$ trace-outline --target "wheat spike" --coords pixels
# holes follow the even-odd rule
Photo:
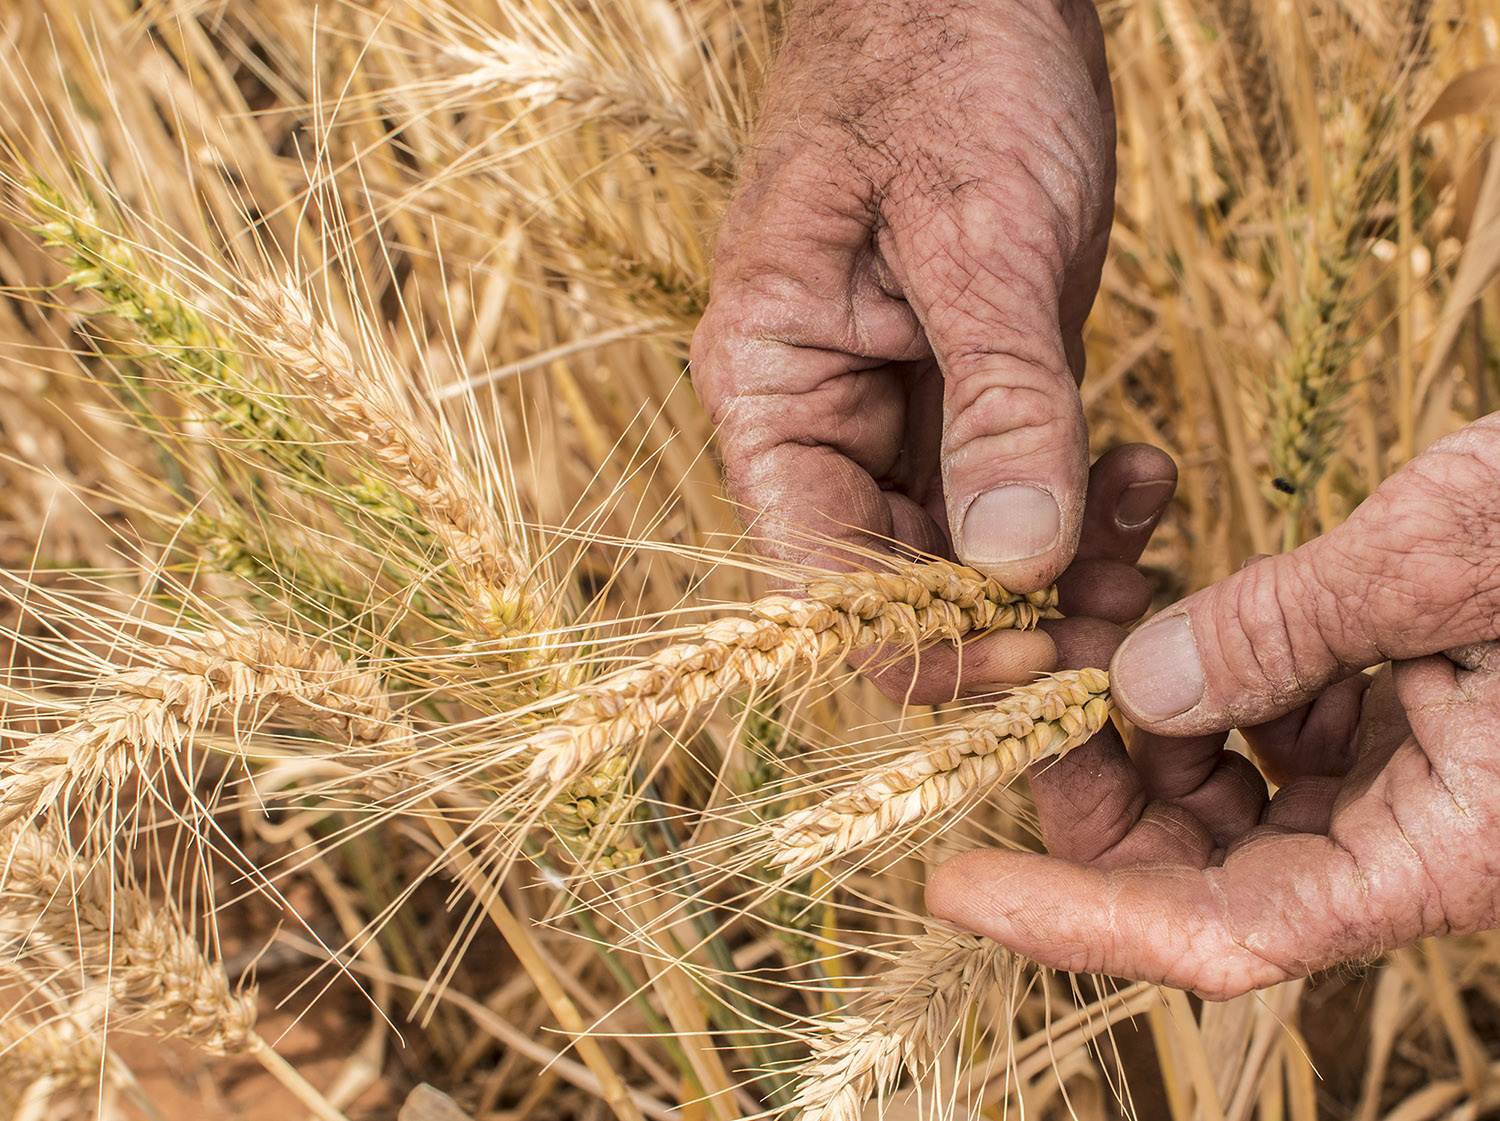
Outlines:
[[[964,812],[999,784],[1013,779],[1034,762],[1064,754],[1099,732],[1110,718],[1109,676],[1099,668],[1057,673],[1012,691],[991,707],[935,731],[921,745],[814,806],[794,811],[773,823],[774,863],[784,865],[787,875],[798,875],[828,860],[858,850],[876,842],[896,839],[923,825]]]
[[[387,745],[406,733],[376,675],[349,668],[336,654],[304,646],[286,636],[262,630],[238,633],[206,632],[151,651],[154,665],[135,668],[101,680],[115,695],[87,705],[77,719],[59,730],[36,737],[7,762],[0,780],[0,826],[35,815],[69,789],[90,789],[102,782],[117,786],[128,774],[144,770],[147,758],[175,750],[216,719],[238,715],[259,722],[276,713],[303,713],[321,734],[349,745]]]
[[[892,1088],[904,1070],[918,1076],[933,1063],[976,1000],[1014,984],[1015,958],[1001,946],[977,935],[931,928],[895,959],[894,965],[870,981],[868,995],[855,1012],[822,1021],[823,1034],[812,1041],[814,1060],[803,1070],[790,1109],[800,1111],[801,1121],[860,1121],[869,1098]]]
[[[433,91],[447,97],[460,92],[471,96],[494,90],[536,108],[552,103],[566,104],[578,121],[608,121],[627,129],[633,141],[649,148],[668,151],[687,159],[688,166],[722,176],[729,174],[736,154],[734,139],[724,123],[704,115],[688,97],[673,99],[665,88],[655,88],[640,76],[617,69],[577,51],[497,34],[486,36],[480,48],[454,42],[443,52],[463,69],[434,84]]]
[[[0,1102],[10,1093],[44,1079],[49,1080],[55,1089],[85,1088],[96,1084],[105,1068],[105,1051],[99,1038],[81,1029],[66,1017],[49,1021],[36,1021],[13,1012],[0,1020]]]
[[[61,953],[78,962],[83,980],[107,983],[117,1024],[152,1023],[152,1032],[185,1037],[213,1053],[246,1049],[253,1044],[256,1009],[253,991],[234,993],[221,966],[208,960],[174,909],[153,907],[139,888],[112,879],[104,862],[86,864],[71,853],[67,837],[58,828],[15,824],[0,833],[0,887],[7,904],[0,922],[0,943],[15,959]]]
[[[290,376],[320,404],[322,422],[338,436],[357,442],[381,464],[393,485],[412,500],[442,546],[469,597],[470,612],[481,633],[493,639],[522,636],[546,626],[551,614],[547,597],[534,578],[533,567],[513,543],[491,505],[437,438],[422,430],[409,410],[398,406],[372,375],[361,369],[347,343],[327,324],[317,319],[306,296],[291,282],[261,281],[248,285],[243,301],[235,301],[236,332],[250,349]]]
[[[562,711],[556,723],[529,738],[531,779],[554,786],[566,783],[659,728],[670,727],[735,693],[780,682],[795,672],[815,670],[837,656],[887,642],[915,649],[941,639],[956,640],[968,634],[1000,629],[1032,629],[1040,619],[1057,617],[1055,589],[1021,595],[1010,593],[992,578],[953,563],[900,564],[890,571],[829,576],[809,582],[798,596],[773,594],[746,606],[748,618],[721,618],[708,623],[693,641],[668,646],[641,664],[610,674],[583,689]]]

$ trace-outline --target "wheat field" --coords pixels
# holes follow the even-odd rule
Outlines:
[[[848,667],[850,654],[918,650],[1057,617],[1054,594],[1020,595],[940,557],[835,574],[763,561],[735,522],[685,356],[706,299],[711,248],[777,41],[782,6],[738,0],[262,0],[39,0],[11,6],[0,55],[0,993],[0,1111],[7,1117],[713,1121],[755,1118],[1478,1119],[1500,1111],[1500,937],[1439,940],[1218,1005],[1143,984],[1054,974],[924,917],[921,885],[937,861],[980,844],[1038,847],[1024,768],[1080,744],[1113,718],[1105,672],[1058,673],[985,706],[895,704]],[[1379,5],[1371,0],[1100,0],[1120,121],[1118,208],[1082,385],[1095,453],[1137,440],[1167,449],[1183,482],[1143,561],[1158,606],[1336,525],[1388,475],[1434,440],[1496,407],[1500,312],[1500,5],[1484,0]]]

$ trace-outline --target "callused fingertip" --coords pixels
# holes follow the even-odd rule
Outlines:
[[[1002,567],[1045,554],[1057,545],[1061,535],[1061,515],[1058,503],[1051,493],[1039,486],[1026,483],[1011,483],[1002,485],[981,494],[972,501],[964,515],[959,544],[960,555],[966,563],[984,570]]]
[[[929,876],[925,886],[924,899],[929,913],[935,917],[972,929],[976,918],[975,883],[981,867],[985,862],[985,850],[972,850],[957,855],[940,864]]]
[[[1207,684],[1189,618],[1183,613],[1156,618],[1127,637],[1115,654],[1111,668],[1112,689],[1115,700],[1135,722],[1148,725],[1178,716],[1196,706],[1202,699]]]

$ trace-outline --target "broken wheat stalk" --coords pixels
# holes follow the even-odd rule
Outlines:
[[[790,1111],[799,1111],[801,1121],[861,1121],[866,1103],[874,1096],[892,1089],[904,1070],[919,1078],[937,1059],[943,1046],[954,1037],[971,1007],[988,994],[1013,991],[1017,959],[1000,945],[973,934],[931,928],[870,983],[868,994],[855,1012],[822,1020],[823,1034],[811,1041],[815,1058],[803,1069]]]
[[[890,841],[924,825],[965,811],[998,785],[1013,779],[1032,763],[1064,754],[1101,730],[1110,718],[1109,676],[1105,670],[1092,668],[1053,674],[1015,689],[992,706],[960,722],[939,728],[919,747],[817,804],[785,815],[771,827],[776,851],[772,863],[784,865],[787,875],[799,875],[831,859],[882,841]]]
[[[569,782],[662,727],[677,724],[735,692],[775,684],[798,670],[813,671],[837,656],[888,642],[916,649],[941,639],[957,640],[967,634],[1003,629],[1033,629],[1041,618],[1057,618],[1055,589],[1016,595],[977,571],[946,562],[899,564],[889,571],[840,574],[812,580],[796,595],[771,595],[746,606],[750,618],[720,618],[705,625],[695,640],[666,647],[641,664],[608,675],[581,690],[553,724],[529,738],[531,780],[555,786]]]

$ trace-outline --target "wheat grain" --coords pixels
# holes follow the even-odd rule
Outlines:
[[[942,639],[957,640],[971,633],[1002,629],[1031,629],[1042,618],[1057,617],[1055,590],[1013,595],[991,577],[948,562],[901,564],[890,571],[829,576],[809,582],[798,596],[772,595],[745,606],[749,618],[721,618],[708,623],[692,641],[671,645],[641,664],[610,674],[580,691],[551,725],[529,738],[531,779],[554,786],[565,783],[657,730],[674,726],[739,691],[774,685],[798,671],[811,671],[853,651],[888,643],[914,649]]]
[[[1000,784],[1012,780],[1034,762],[1066,753],[1100,731],[1110,717],[1109,677],[1102,669],[1059,672],[1012,691],[993,706],[931,733],[925,742],[887,766],[865,775],[819,804],[789,813],[771,825],[775,863],[785,866],[786,875],[798,875],[830,859],[852,853],[877,842],[891,842],[924,825],[962,813]]]
[[[802,1070],[791,1109],[800,1111],[801,1121],[860,1121],[869,1098],[892,1089],[904,1071],[918,1077],[934,1062],[975,1002],[995,992],[1007,999],[1015,980],[1015,959],[1006,949],[977,935],[931,928],[869,984],[868,995],[852,1013],[822,1021],[822,1033],[811,1041],[815,1058]]]
[[[116,787],[131,774],[150,772],[150,760],[181,748],[195,733],[221,718],[247,719],[252,726],[276,714],[304,714],[319,733],[346,745],[389,746],[406,733],[376,675],[349,668],[336,654],[307,647],[286,636],[263,630],[234,633],[211,632],[180,636],[179,644],[150,650],[151,664],[100,679],[99,685],[116,694],[86,706],[78,719],[56,731],[38,736],[9,759],[0,778],[0,826],[35,815],[69,789],[89,790],[101,783]]]

